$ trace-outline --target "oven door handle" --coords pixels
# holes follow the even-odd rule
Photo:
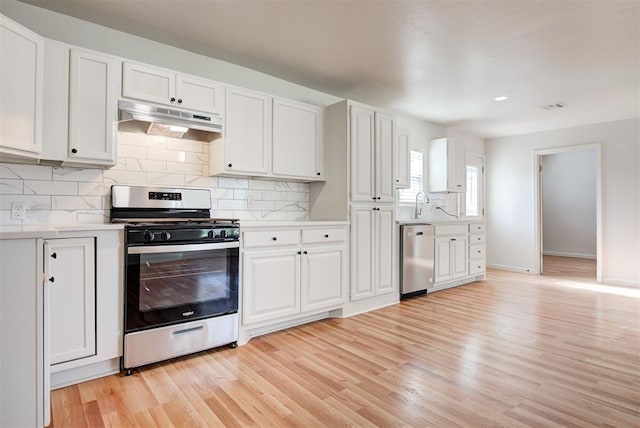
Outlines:
[[[163,245],[143,246],[127,247],[127,253],[131,254],[167,253],[172,252],[188,252],[208,250],[228,249],[233,248],[239,248],[239,244],[238,240],[233,242],[215,243],[194,244],[174,245]]]

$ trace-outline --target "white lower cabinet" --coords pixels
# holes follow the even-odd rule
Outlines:
[[[62,232],[52,239],[39,239],[39,247],[42,252],[39,275],[47,290],[46,317],[46,331],[48,335],[48,353],[51,376],[51,385],[53,389],[114,373],[119,372],[119,359],[122,355],[123,313],[123,286],[124,272],[122,231]]]
[[[346,236],[345,227],[321,228],[293,228],[285,230],[264,228],[243,231],[242,307],[242,325],[251,328],[297,318],[339,308],[344,303],[347,272],[346,255],[346,243],[339,238]]]
[[[54,365],[95,355],[96,351],[96,283],[95,248],[95,238],[51,239],[44,241],[44,269],[46,279],[49,283],[49,322],[50,364]]]
[[[320,247],[313,248],[303,251],[301,262],[301,311],[306,312],[343,303],[343,295],[345,280],[345,267],[343,262],[346,258],[346,248],[342,246]]]
[[[38,272],[39,263],[37,239],[16,239],[0,240],[0,427],[41,427],[48,424],[49,391],[46,381],[50,375],[47,360],[45,331],[44,327],[45,289],[42,283],[42,271]]]
[[[249,324],[279,318],[298,313],[300,309],[299,289],[300,285],[299,271],[300,257],[294,249],[281,250],[248,251],[244,253],[243,287],[243,324]]]
[[[468,260],[468,249],[467,224],[456,225],[436,226],[435,251],[435,264],[434,283],[437,284],[466,277],[468,274],[467,264]]]
[[[486,254],[484,227],[483,223],[462,223],[437,224],[435,228],[435,265],[434,282],[437,289],[442,289],[474,281],[480,279],[484,279],[486,268]]]
[[[351,300],[353,301],[392,292],[393,288],[393,230],[394,226],[393,213],[393,206],[353,205],[351,209]]]

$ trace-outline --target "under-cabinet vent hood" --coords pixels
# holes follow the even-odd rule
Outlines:
[[[119,119],[118,130],[125,132],[145,133],[151,135],[161,135],[176,138],[182,138],[199,141],[213,141],[221,136],[223,120],[219,115],[198,113],[139,103],[119,99]]]

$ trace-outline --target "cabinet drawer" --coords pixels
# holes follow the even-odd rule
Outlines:
[[[445,225],[435,225],[435,236],[444,235],[468,234],[468,228],[466,224],[449,224]]]
[[[477,244],[473,245],[469,245],[469,259],[471,260],[480,259],[484,259],[485,257],[486,249],[484,244]]]
[[[469,275],[475,275],[486,272],[486,262],[483,260],[478,260],[476,261],[470,261],[469,264]]]
[[[244,248],[273,247],[278,247],[292,245],[297,245],[299,242],[299,230],[275,230],[273,231],[251,231],[243,233],[243,244]]]
[[[485,233],[485,224],[480,224],[477,223],[473,224],[469,224],[469,233],[474,234],[481,234]]]
[[[477,235],[470,235],[469,238],[469,243],[470,245],[479,244],[484,244],[485,242],[485,236],[484,234],[481,234]]]
[[[346,230],[343,228],[323,228],[321,229],[306,229],[302,231],[302,243],[305,244],[327,243],[330,242],[344,242],[346,239]]]

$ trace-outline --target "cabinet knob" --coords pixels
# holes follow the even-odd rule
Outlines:
[[[299,255],[303,253],[300,251],[297,252],[298,256]]]
[[[379,200],[382,198],[378,196],[376,199]]]
[[[55,281],[55,279],[52,275],[52,277],[48,278],[48,281],[52,283],[56,282]]]
[[[456,186],[460,188],[463,186],[460,184],[459,184]]]
[[[275,236],[273,237],[272,238],[273,241],[277,241],[277,237]]]
[[[451,241],[456,241],[456,238],[451,238]]]
[[[373,200],[376,200],[376,197],[372,197]]]
[[[325,238],[329,238],[329,235],[327,234],[324,235]]]
[[[178,104],[182,104],[183,101],[180,97],[177,101]]]
[[[230,169],[232,167],[232,163],[229,163],[228,166]]]
[[[53,252],[55,253],[53,253],[49,256],[54,259],[58,258],[57,257],[57,253]]]
[[[398,179],[394,180],[398,183],[400,180]]]
[[[322,174],[319,172],[315,173],[319,176]]]
[[[71,152],[75,154],[79,151],[75,148],[72,148]]]
[[[176,98],[175,97],[171,97],[170,100],[171,104],[172,103],[176,101]]]
[[[305,254],[305,255],[309,253],[305,250],[304,252],[303,250],[303,254]]]

